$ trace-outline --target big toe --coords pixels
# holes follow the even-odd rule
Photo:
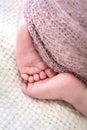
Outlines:
[[[49,78],[50,78],[56,75],[56,71],[55,73],[52,69],[48,68],[45,70],[45,72]]]

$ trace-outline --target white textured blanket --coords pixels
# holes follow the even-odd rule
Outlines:
[[[62,102],[56,101],[37,100],[26,96],[21,92],[21,86],[22,84],[20,76],[16,65],[15,54],[15,49],[16,37],[18,21],[18,13],[20,4],[20,0],[0,0],[0,130],[87,130],[87,119],[79,114],[79,113],[70,106],[69,105]]]

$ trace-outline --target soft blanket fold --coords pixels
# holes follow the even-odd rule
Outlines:
[[[87,84],[87,1],[85,0],[37,0],[27,0],[25,7],[24,14],[26,19],[28,23],[28,28],[33,40],[35,46],[40,55],[46,64],[50,67],[55,71],[59,73],[64,72],[71,72],[85,83]]]
[[[24,95],[21,90],[22,82],[16,63],[15,56],[15,50],[17,31],[19,14],[20,10],[20,8],[22,5],[22,1],[25,1],[23,0],[0,0],[0,130],[87,130],[87,119],[69,105],[64,102],[59,101],[45,100],[41,100],[33,99]]]

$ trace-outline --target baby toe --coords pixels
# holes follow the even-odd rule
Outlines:
[[[34,80],[33,76],[29,76],[28,80],[31,84],[32,82],[33,84]]]
[[[47,78],[47,74],[43,71],[41,71],[40,74],[40,79],[42,79],[42,80]]]
[[[40,79],[39,74],[34,74],[33,79],[34,77],[34,81],[39,81]]]
[[[48,68],[45,70],[45,72],[49,78],[50,78],[56,75],[56,71],[55,73],[52,69]]]
[[[21,74],[21,76],[25,82],[28,81],[28,77],[30,77],[26,74]]]

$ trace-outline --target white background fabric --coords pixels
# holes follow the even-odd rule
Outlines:
[[[87,130],[87,119],[81,115],[69,105],[65,103],[57,101],[39,100],[33,99],[24,95],[21,90],[22,81],[18,72],[18,71],[15,58],[15,49],[16,39],[18,20],[18,14],[20,5],[20,0],[0,0],[0,130]]]

